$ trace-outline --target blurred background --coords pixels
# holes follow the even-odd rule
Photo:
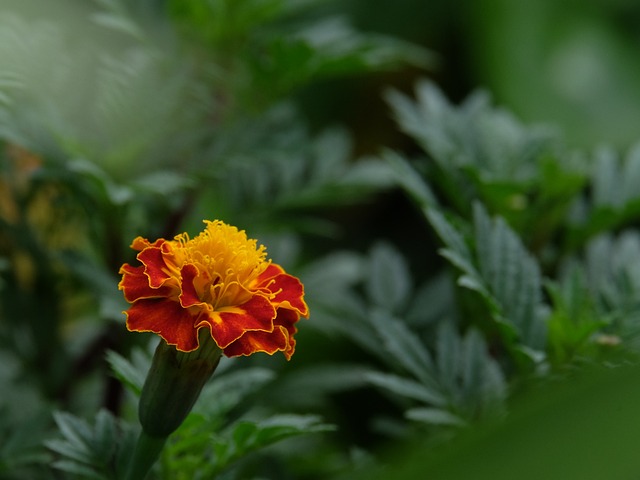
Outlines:
[[[290,363],[275,357],[233,359],[220,373],[233,391],[217,411],[203,407],[170,448],[156,478],[351,478],[372,473],[388,452],[433,451],[479,423],[502,419],[531,390],[568,379],[578,370],[635,364],[640,335],[639,135],[640,103],[640,4],[631,0],[471,0],[2,0],[0,16],[0,478],[114,478],[109,459],[126,448],[100,449],[110,424],[115,445],[135,426],[136,386],[145,373],[154,338],[127,333],[122,312],[127,306],[117,288],[119,266],[135,259],[128,245],[138,235],[151,239],[201,231],[202,219],[222,219],[266,244],[270,257],[304,280],[312,318],[301,322],[296,355]],[[291,415],[271,437],[266,434],[249,446],[236,444],[240,422],[259,422],[284,413]],[[209,428],[218,453],[180,442]],[[627,376],[610,388],[636,399]],[[603,398],[584,405],[586,417],[600,414]],[[555,435],[558,425],[540,420],[544,434]],[[509,437],[497,431],[496,450]],[[299,443],[275,441],[300,435]],[[577,443],[575,456],[591,447]],[[454,453],[441,461],[456,464]]]

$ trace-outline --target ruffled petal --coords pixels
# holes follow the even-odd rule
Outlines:
[[[297,332],[297,329],[295,325],[298,321],[300,317],[296,311],[281,308],[277,310],[277,316],[273,323],[281,328],[285,328],[288,334],[288,342],[287,346],[283,351],[283,352],[289,361],[295,350],[296,341],[294,336]]]
[[[269,288],[276,296],[270,300],[276,307],[283,307],[295,310],[304,317],[308,317],[308,308],[303,299],[304,293],[304,288],[302,283],[297,278],[287,274],[280,274],[270,280]]]
[[[264,247],[256,248],[256,240],[248,240],[244,232],[217,221],[207,223],[206,230],[191,240],[185,233],[170,240],[158,239],[152,243],[141,237],[135,239],[130,247],[139,252],[137,256],[141,266],[123,265],[120,271],[122,278],[119,285],[127,301],[133,304],[127,313],[127,327],[131,330],[156,332],[168,343],[183,351],[191,351],[198,348],[198,329],[206,327],[217,344],[228,356],[247,355],[256,352],[274,353],[281,350],[288,360],[295,350],[296,323],[302,316],[307,317],[309,310],[304,300],[304,287],[297,278],[287,274],[279,265],[266,261]]]
[[[273,320],[276,316],[276,311],[267,298],[260,295],[255,295],[248,301],[242,305],[231,307],[223,307],[211,312],[207,315],[202,315],[201,320],[195,327],[199,327],[208,324],[210,327],[212,336],[220,348],[223,349],[241,337],[245,332],[254,331],[272,332],[274,328]]]
[[[149,285],[153,288],[159,288],[168,280],[172,277],[169,269],[165,262],[164,255],[161,246],[149,246],[140,252],[137,256],[138,260],[143,264],[145,268],[144,270],[149,279]]]
[[[195,350],[198,346],[197,330],[195,326],[196,317],[192,315],[177,302],[165,299],[144,299],[136,302],[125,312],[127,316],[126,324],[128,330],[140,332],[153,332],[159,335],[170,345],[175,345],[178,350],[187,352]]]
[[[308,317],[308,307],[303,299],[304,295],[304,288],[300,280],[295,277],[285,273],[284,269],[277,264],[272,263],[258,276],[256,288],[260,290],[264,290],[276,295],[271,300],[275,307],[283,306],[295,310],[304,317]]]
[[[257,277],[257,281],[258,285],[262,287],[268,284],[270,279],[272,279],[278,275],[285,273],[284,269],[280,265],[273,263],[269,263],[266,269]]]
[[[162,239],[158,239],[152,243],[146,239],[142,237],[138,236],[133,241],[131,245],[132,250],[141,251],[148,247],[158,247],[162,245],[167,240]]]
[[[128,302],[133,302],[140,299],[164,297],[170,295],[172,290],[169,286],[165,286],[158,288],[150,288],[148,278],[144,273],[144,267],[134,267],[128,264],[124,264],[118,272],[123,275],[122,280],[118,283],[118,288],[123,291],[125,298]]]
[[[271,332],[251,331],[247,332],[227,347],[223,349],[223,353],[228,357],[232,357],[244,355],[247,356],[257,352],[264,352],[270,355],[282,350],[288,360],[292,353],[286,354],[289,349],[289,335],[286,329],[282,326],[278,326]]]
[[[206,276],[199,272],[197,267],[192,264],[187,264],[182,267],[181,272],[181,292],[179,299],[182,306],[186,308],[197,305],[203,305],[198,290],[202,291],[202,284],[207,282],[201,277]]]

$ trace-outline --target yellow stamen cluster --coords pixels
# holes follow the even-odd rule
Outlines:
[[[266,248],[261,244],[258,248],[256,240],[247,238],[245,231],[217,220],[215,221],[205,221],[206,226],[205,230],[192,239],[185,233],[179,235],[174,238],[174,247],[173,252],[177,267],[186,263],[195,264],[200,272],[196,288],[201,296],[201,300],[211,304],[214,308],[242,303],[242,297],[249,295],[246,289],[267,267],[269,263],[266,259]]]

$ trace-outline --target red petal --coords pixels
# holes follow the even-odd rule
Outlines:
[[[187,352],[195,350],[198,346],[197,330],[194,325],[197,317],[193,316],[177,302],[164,299],[143,299],[133,304],[126,313],[128,330],[142,332],[153,332],[160,335],[169,345],[175,345],[178,350]]]
[[[224,354],[229,357],[233,357],[243,355],[250,355],[256,352],[263,352],[272,354],[278,351],[283,351],[288,360],[293,352],[293,347],[289,348],[289,336],[287,331],[284,327],[278,326],[271,332],[255,332],[251,331],[246,333],[223,350]],[[292,353],[287,354],[288,349]]]
[[[145,265],[145,273],[149,279],[149,285],[153,288],[158,288],[163,285],[165,281],[171,277],[168,270],[161,248],[152,246],[146,248],[139,253],[136,257]]]
[[[273,321],[276,316],[276,311],[268,299],[260,295],[254,295],[250,300],[240,306],[232,307],[224,307],[220,308],[216,311],[210,312],[208,316],[203,316],[201,320],[196,326],[197,328],[206,324],[211,327],[211,333],[218,346],[223,349],[239,338],[248,331],[255,331],[272,332],[274,327]]]
[[[134,267],[128,264],[124,264],[118,272],[123,275],[122,279],[118,285],[119,289],[123,290],[125,298],[128,302],[133,302],[140,299],[149,298],[165,297],[171,295],[171,288],[168,286],[157,288],[151,288],[149,285],[149,279],[144,273],[144,267]]]
[[[282,308],[277,309],[277,315],[274,321],[274,325],[279,325],[283,326],[293,335],[297,331],[295,327],[295,323],[299,320],[300,316],[296,311]]]
[[[294,335],[297,331],[295,324],[300,318],[297,312],[290,310],[281,308],[277,310],[277,316],[273,323],[276,325],[285,328],[288,334],[288,343],[287,347],[284,351],[285,356],[290,359],[294,352],[296,343]]]
[[[146,239],[139,236],[139,237],[135,238],[132,243],[130,247],[134,250],[141,251],[150,246],[157,247],[163,244],[163,243],[167,241],[163,239],[159,239],[152,243]]]
[[[304,293],[304,288],[300,280],[293,276],[286,274],[280,274],[269,280],[270,284],[266,287],[272,292],[275,293],[275,297],[270,301],[277,307],[281,306],[295,310],[302,316],[308,316],[308,308],[303,299]]]
[[[264,271],[258,276],[257,281],[260,285],[265,285],[269,280],[278,275],[285,273],[284,269],[279,265],[274,263],[270,263]]]
[[[202,305],[203,303],[200,298],[196,287],[196,283],[203,283],[202,279],[198,279],[199,275],[199,272],[196,266],[192,264],[185,264],[181,270],[181,275],[182,281],[181,286],[180,303],[184,308],[196,305]]]

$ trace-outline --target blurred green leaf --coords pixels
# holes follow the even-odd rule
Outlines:
[[[371,249],[369,267],[366,285],[368,297],[372,304],[394,311],[405,307],[411,293],[412,283],[408,266],[402,256],[393,248],[383,243],[378,243]]]
[[[62,437],[45,441],[46,447],[61,457],[53,463],[53,467],[59,470],[95,480],[116,480],[116,454],[124,445],[119,445],[119,441],[122,437],[124,432],[123,426],[109,413],[103,410],[96,415],[94,427],[90,426],[87,422],[69,413],[59,412],[54,412],[54,418]]]
[[[406,415],[408,419],[421,422],[432,425],[438,425],[459,427],[467,425],[462,419],[448,411],[432,408],[422,408],[418,407],[407,410]]]
[[[578,478],[588,480],[599,480],[603,478],[633,478],[637,473],[636,446],[640,438],[640,430],[634,418],[640,396],[637,366],[614,370],[590,370],[570,381],[537,388],[518,399],[507,420],[493,421],[465,431],[460,437],[443,448],[433,449],[429,441],[417,442],[409,450],[395,451],[383,470],[368,469],[359,474],[353,472],[351,478],[379,479],[392,477],[401,480],[426,477],[439,480],[476,479],[512,479],[515,473],[521,479],[559,479]]]
[[[228,428],[212,434],[210,421],[197,414],[191,414],[175,435],[165,451],[166,466],[182,475],[190,474],[199,478],[211,478],[227,470],[240,459],[252,453],[288,438],[315,433],[320,433],[334,430],[333,426],[321,422],[317,416],[309,415],[275,415],[261,421],[242,420],[232,423]]]
[[[118,353],[112,350],[106,351],[106,359],[110,366],[115,376],[134,393],[139,396],[141,392],[151,361],[151,355],[145,353],[140,349],[134,349],[132,355],[133,361],[127,359]]]
[[[404,323],[397,319],[392,317],[389,313],[379,310],[375,310],[371,312],[369,321],[376,331],[379,337],[383,347],[391,357],[390,358],[397,362],[405,371],[409,372],[419,380],[428,384],[433,381],[432,375],[433,369],[433,362],[429,351],[416,335],[408,329]]]
[[[397,375],[378,372],[369,372],[365,374],[366,380],[378,387],[386,389],[395,394],[434,405],[442,405],[446,404],[445,398],[436,390],[429,388],[424,384]]]
[[[632,33],[637,28],[638,6],[635,2],[605,2],[597,0],[581,6],[569,1],[544,0],[520,6],[507,0],[483,0],[467,4],[463,15],[470,20],[468,45],[474,62],[475,82],[491,89],[502,104],[507,105],[528,121],[546,121],[552,118],[562,129],[570,144],[590,148],[604,140],[622,149],[638,138],[633,124],[639,113],[640,92],[638,88],[640,76],[636,54],[638,40]]]
[[[239,422],[233,426],[227,440],[217,440],[215,448],[216,454],[217,471],[224,469],[232,462],[252,451],[254,451],[285,439],[291,437],[307,434],[324,432],[334,430],[333,426],[321,423],[319,418],[314,416],[289,415],[274,416],[259,423],[247,422]]]

